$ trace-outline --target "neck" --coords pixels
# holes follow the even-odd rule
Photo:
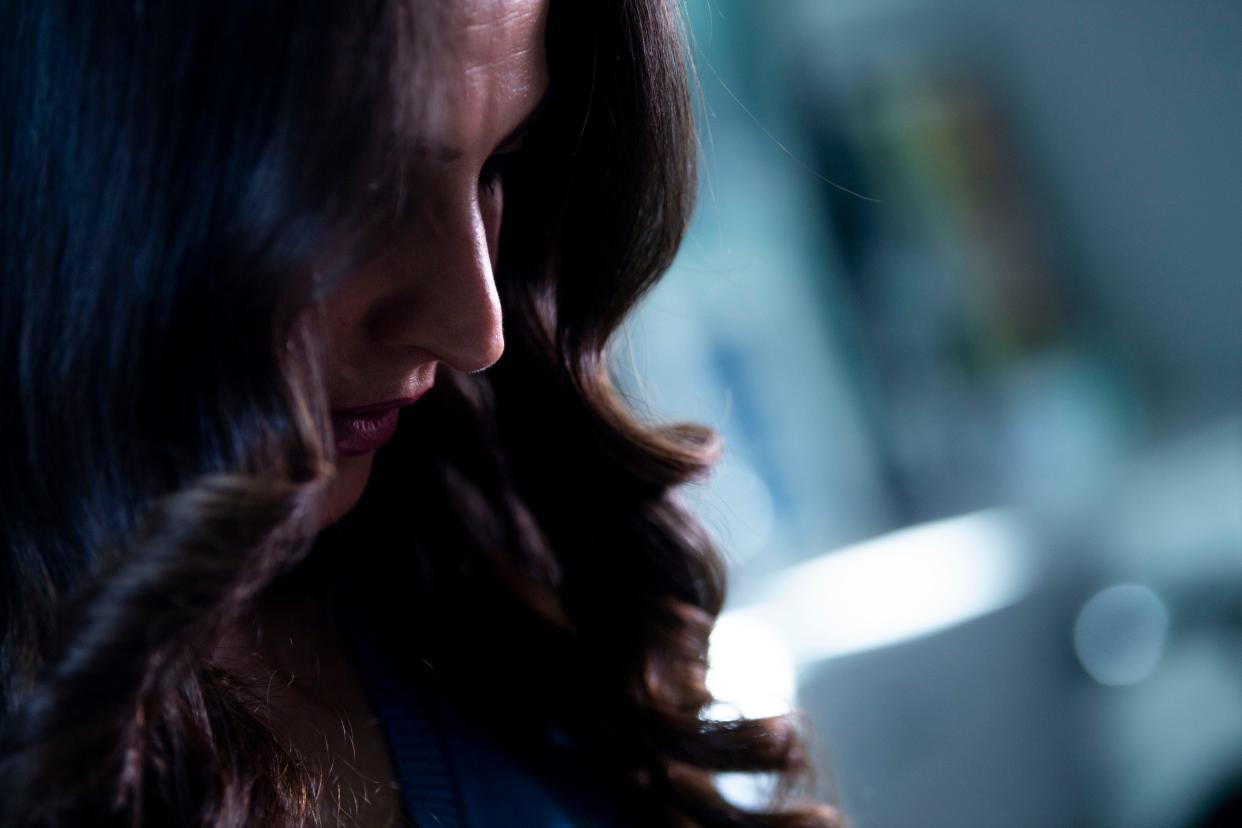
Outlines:
[[[321,804],[330,824],[367,826],[384,825],[400,810],[391,782],[394,776],[374,714],[342,643],[323,581],[310,572],[297,573],[270,588],[260,599],[252,612],[230,627],[213,653],[213,660],[250,689],[264,720],[280,739],[322,776],[329,794]]]

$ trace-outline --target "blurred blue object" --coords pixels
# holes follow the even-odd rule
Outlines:
[[[798,702],[809,714],[828,769],[821,792],[842,802],[858,828],[1087,825],[1109,828],[1208,828],[1242,809],[1242,495],[1242,232],[1242,168],[1237,136],[1242,133],[1242,6],[1228,2],[948,0],[689,0],[705,159],[699,212],[680,257],[620,343],[621,385],[655,417],[702,420],[722,432],[727,452],[715,478],[685,494],[732,560],[733,598],[713,642],[714,715],[766,715]],[[765,791],[721,780],[732,797],[755,802]]]

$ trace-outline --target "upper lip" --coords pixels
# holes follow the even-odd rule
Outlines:
[[[384,412],[392,409],[410,406],[431,388],[429,386],[413,394],[381,402],[358,406],[335,408],[331,410],[334,416],[351,416],[371,414]]]

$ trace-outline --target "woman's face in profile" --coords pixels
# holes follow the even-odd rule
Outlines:
[[[350,276],[325,299],[326,375],[339,463],[318,512],[317,529],[330,524],[351,509],[364,491],[376,450],[394,433],[398,410],[431,388],[437,362],[465,372],[482,371],[500,358],[503,348],[501,309],[493,276],[504,205],[504,187],[495,160],[520,148],[520,129],[542,100],[548,84],[544,38],[548,0],[455,0],[444,4],[442,42],[453,43],[433,68],[446,91],[424,148],[428,169],[419,197],[424,206],[419,217],[392,240],[382,255]]]

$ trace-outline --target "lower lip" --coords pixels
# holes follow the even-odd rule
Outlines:
[[[399,416],[399,409],[393,408],[380,412],[365,414],[333,414],[332,419],[337,454],[344,456],[356,456],[371,453],[386,444],[395,434]]]

